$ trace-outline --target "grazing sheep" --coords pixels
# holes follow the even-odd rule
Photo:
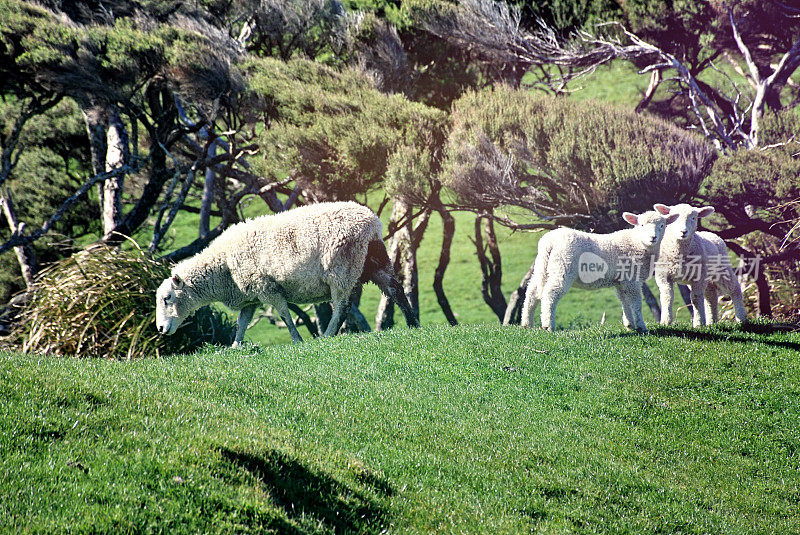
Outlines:
[[[642,282],[649,278],[666,225],[678,216],[663,217],[655,212],[646,212],[640,215],[624,212],[623,219],[634,227],[607,234],[593,234],[566,228],[561,228],[548,232],[540,239],[532,277],[528,285],[522,311],[522,326],[530,326],[532,314],[537,302],[541,301],[541,326],[551,331],[555,330],[555,310],[558,302],[573,284],[592,289],[615,286],[622,305],[624,326],[642,332],[647,332],[642,313]]]
[[[714,213],[714,207],[695,208],[687,204],[680,204],[671,207],[658,203],[654,207],[661,214],[675,214],[679,217],[668,227],[660,246],[659,261],[656,266],[655,277],[660,293],[661,307],[661,325],[667,325],[673,322],[674,283],[684,283],[690,287],[693,310],[693,326],[697,327],[718,321],[718,303],[720,290],[732,298],[737,322],[746,322],[746,316],[740,284],[731,266],[726,246],[723,240],[713,233],[704,231],[696,232],[699,219]]]
[[[176,265],[157,291],[156,321],[159,332],[170,336],[190,314],[202,306],[215,302],[221,302],[231,309],[240,311],[234,345],[239,345],[258,304],[272,305],[285,322],[294,343],[302,340],[290,316],[288,303],[306,304],[331,301],[335,307],[324,337],[338,333],[354,286],[371,280],[401,308],[409,326],[417,327],[419,323],[395,276],[382,239],[382,225],[377,216],[368,208],[352,202],[336,202],[310,205],[274,215],[263,216],[237,224],[226,230],[199,254]]]

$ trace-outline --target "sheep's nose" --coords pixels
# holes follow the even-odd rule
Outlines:
[[[158,324],[157,329],[160,334],[163,334],[165,331],[165,327],[163,325],[159,325]]]

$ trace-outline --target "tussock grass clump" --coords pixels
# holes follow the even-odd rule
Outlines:
[[[73,356],[116,358],[132,358],[154,356],[166,353],[191,351],[204,343],[231,343],[233,324],[220,312],[207,308],[202,309],[172,337],[160,337],[155,328],[155,308],[154,293],[161,281],[169,275],[169,267],[148,257],[138,247],[128,251],[96,245],[54,264],[41,274],[34,293],[12,337],[21,351]]]

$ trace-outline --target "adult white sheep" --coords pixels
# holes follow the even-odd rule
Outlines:
[[[730,296],[734,305],[736,322],[746,322],[746,311],[739,282],[730,263],[727,248],[723,240],[712,232],[696,231],[699,220],[712,214],[715,209],[710,206],[696,208],[686,204],[671,206],[657,204],[653,207],[660,213],[677,214],[677,219],[668,226],[660,247],[659,260],[656,266],[655,277],[660,294],[661,308],[661,324],[667,325],[673,322],[674,283],[689,284],[693,309],[693,326],[697,327],[718,321],[718,304],[720,291]]]
[[[530,326],[533,312],[537,302],[541,301],[541,323],[543,328],[553,331],[555,327],[555,310],[558,302],[574,283],[580,287],[593,289],[614,286],[622,305],[624,326],[642,332],[647,332],[642,313],[642,283],[651,276],[653,266],[666,225],[678,217],[671,216],[664,217],[656,212],[646,212],[640,215],[624,212],[623,219],[634,227],[607,234],[594,234],[567,228],[561,228],[548,232],[540,239],[533,274],[528,285],[522,311],[522,326]]]
[[[395,276],[382,239],[382,225],[377,216],[368,208],[353,202],[335,202],[314,204],[274,215],[262,216],[231,226],[200,253],[174,266],[171,276],[162,283],[156,294],[156,322],[159,332],[168,335],[173,334],[187,317],[200,307],[215,302],[221,302],[231,309],[240,311],[234,345],[239,345],[259,303],[272,305],[286,323],[293,342],[303,341],[291,319],[288,303],[306,304],[331,301],[333,305],[333,315],[323,336],[335,335],[342,323],[352,290],[360,283],[371,281],[398,304],[409,326],[417,327],[419,323]]]

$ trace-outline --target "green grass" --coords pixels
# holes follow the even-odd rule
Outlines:
[[[610,326],[555,332],[482,325],[401,330],[312,341],[299,346],[227,348],[210,347],[193,355],[129,362],[0,354],[0,527],[5,532],[287,532],[291,533],[364,532],[562,533],[796,533],[800,527],[800,358],[800,334],[765,335],[723,326],[695,332],[683,328],[657,329],[655,336],[635,336]]]

